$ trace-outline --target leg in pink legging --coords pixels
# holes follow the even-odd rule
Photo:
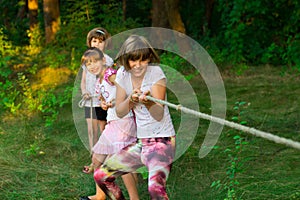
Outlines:
[[[125,148],[120,152],[114,155],[103,164],[100,169],[95,171],[94,178],[97,183],[110,199],[123,200],[124,198],[122,192],[118,186],[114,182],[117,177],[126,173],[134,171],[143,165],[147,167],[149,171],[148,188],[151,198],[157,200],[167,200],[168,196],[166,192],[166,181],[169,175],[172,161],[173,161],[175,149],[175,137],[169,137],[165,138],[152,138],[140,139],[138,143],[129,146]]]

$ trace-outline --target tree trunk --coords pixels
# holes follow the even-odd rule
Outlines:
[[[166,10],[168,14],[168,20],[170,25],[172,29],[181,33],[183,34],[175,34],[176,41],[179,49],[183,55],[184,55],[191,50],[190,44],[185,41],[183,41],[183,37],[186,32],[184,24],[182,20],[181,15],[179,11],[179,0],[166,0],[165,2],[166,6]]]
[[[123,0],[122,3],[123,19],[124,22],[126,19],[126,9],[127,11],[126,4],[126,0]]]
[[[170,25],[172,29],[182,33],[186,33],[185,27],[183,22],[181,18],[181,16],[179,10],[179,0],[167,0],[165,1],[166,7],[165,5],[168,16],[168,20]]]
[[[30,31],[33,31],[38,22],[38,18],[37,20],[38,14],[38,0],[28,0],[28,7],[29,17],[30,27]]]
[[[165,2],[165,0],[152,0],[152,27],[157,27],[170,28],[169,20],[168,19],[167,10]]]
[[[55,35],[59,29],[60,25],[60,19],[59,4],[59,0],[43,0],[44,19],[45,25],[45,31],[46,45],[55,39]]]
[[[152,0],[152,10],[151,14],[152,22],[152,27],[159,27],[166,28],[170,28],[170,26],[167,13],[166,10],[165,0]],[[164,46],[164,42],[168,40],[168,36],[164,35],[158,31],[154,32],[153,32],[151,36],[151,40],[156,42],[158,46]]]
[[[210,29],[211,27],[211,19],[214,6],[214,0],[206,0],[205,4],[206,3],[205,17],[205,21],[204,21],[202,29],[203,29],[203,35],[205,35],[207,31],[207,29]]]

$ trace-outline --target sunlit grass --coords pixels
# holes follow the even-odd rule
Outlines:
[[[37,80],[32,84],[32,88],[35,92],[35,90],[52,88],[61,85],[65,84],[69,82],[71,77],[72,71],[66,67],[62,68],[55,68],[47,67],[42,69],[37,73],[35,79]]]

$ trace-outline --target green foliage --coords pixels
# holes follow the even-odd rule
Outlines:
[[[186,30],[189,36],[195,39],[199,39],[200,38],[204,35],[202,26],[205,26],[205,15],[204,17],[205,11],[205,1],[185,0],[187,1],[180,1],[180,12],[185,25]]]
[[[151,21],[151,17],[152,1],[131,0],[130,1],[126,1],[126,18],[131,20],[133,19],[138,23],[146,27],[147,27],[151,26],[152,22]],[[121,2],[120,0],[119,2]],[[123,13],[122,14],[123,16]]]
[[[143,179],[146,180],[147,180],[149,176],[147,175],[149,175],[148,170],[146,166],[145,166],[138,168],[136,171],[136,172],[141,174]]]
[[[15,45],[24,45],[28,44],[28,39],[26,31],[28,29],[29,25],[29,20],[26,16],[26,1],[24,0],[13,0],[9,1],[1,1],[0,6],[0,27],[5,27],[4,32],[13,43]]]
[[[15,105],[14,101],[17,97],[19,93],[20,92],[16,90],[13,85],[13,81],[9,78],[12,74],[13,72],[10,67],[8,63],[11,59],[14,54],[14,51],[12,45],[10,41],[8,41],[6,36],[3,32],[3,28],[0,28],[0,69],[1,67],[0,74],[0,97],[2,100],[0,103],[0,108],[6,108],[10,110],[11,112],[15,113],[16,111],[20,106],[19,104]]]
[[[179,56],[173,53],[169,52],[165,52],[160,55],[160,60],[161,64],[165,65],[174,69],[178,72],[182,74],[185,78],[185,79],[189,81],[190,80],[197,75],[198,75],[198,71],[189,63],[186,60]],[[177,77],[177,73],[168,72],[167,76],[169,81],[174,81],[178,79],[180,77]]]
[[[122,20],[124,15],[121,1],[114,0],[104,1],[78,1],[72,0],[60,1],[60,10],[61,26],[53,43],[44,47],[44,29],[42,1],[39,1],[38,24],[35,29],[29,30],[29,19],[21,13],[26,13],[26,2],[18,0],[3,1],[0,6],[1,10],[0,33],[0,65],[1,69],[0,76],[0,96],[3,100],[0,104],[1,111],[8,111],[15,114],[23,109],[32,113],[38,106],[43,114],[53,116],[52,121],[58,114],[45,105],[46,101],[40,99],[49,98],[48,103],[55,108],[59,108],[58,97],[55,93],[59,86],[54,86],[53,90],[43,89],[36,91],[33,87],[34,83],[41,78],[37,76],[41,70],[49,67],[55,69],[66,67],[72,72],[71,76],[76,73],[79,68],[81,55],[86,48],[86,34],[94,27],[101,26],[107,29],[113,35],[128,29],[150,25],[151,1],[137,1],[127,2],[126,21]],[[219,0],[215,2],[212,12],[212,23],[209,28],[205,21],[205,1],[189,0],[181,3],[180,12],[185,23],[187,34],[200,42],[209,53],[217,64],[230,64],[237,75],[241,75],[249,69],[248,64],[263,64],[286,65],[291,66],[300,70],[300,37],[299,33],[300,19],[300,4],[296,1],[277,0],[272,2],[264,0],[244,1],[240,0],[236,1]],[[174,54],[162,53],[162,63],[170,66],[183,74],[190,81],[197,73],[192,66],[183,59]]]
[[[0,51],[1,55],[0,62],[1,70],[0,75],[1,83],[0,96],[3,100],[0,104],[1,111],[7,111],[15,115],[24,115],[28,117],[39,111],[44,117],[46,126],[51,126],[56,119],[62,106],[71,102],[71,86],[67,86],[64,90],[60,89],[60,84],[69,84],[68,82],[60,83],[55,82],[55,87],[46,82],[37,83],[40,79],[51,81],[49,78],[40,77],[41,75],[46,76],[47,70],[44,73],[40,72],[47,68],[57,69],[57,74],[61,68],[68,68],[72,71],[64,76],[70,76],[77,71],[80,65],[80,59],[82,54],[86,48],[86,35],[89,30],[97,26],[97,22],[101,21],[101,25],[109,30],[109,32],[114,32],[118,33],[131,27],[137,26],[136,22],[129,18],[125,23],[122,19],[122,9],[120,1],[112,1],[99,7],[99,3],[95,1],[90,1],[78,2],[71,0],[61,3],[61,27],[54,42],[46,46],[43,45],[44,38],[43,35],[43,19],[39,17],[40,23],[31,31],[22,28],[18,31],[26,34],[23,39],[27,40],[29,45],[20,46],[13,46],[11,41],[7,39],[15,33],[7,37],[3,30],[11,33],[12,29],[0,29]],[[17,10],[12,5],[8,12]],[[26,4],[19,4],[21,9]],[[59,76],[54,77],[59,80]],[[5,5],[11,4],[7,2]]]
[[[0,76],[1,82],[0,96],[3,101],[1,101],[0,106],[4,111],[8,111],[14,115],[24,115],[29,117],[38,110],[43,113],[46,121],[45,125],[49,126],[55,121],[61,107],[66,104],[71,102],[71,88],[67,86],[63,93],[59,95],[54,93],[58,90],[54,88],[49,90],[44,88],[37,90],[33,90],[31,78],[32,80],[32,75],[36,73],[38,69],[36,64],[31,64],[32,60],[27,58],[29,56],[33,59],[38,59],[31,53],[40,51],[40,44],[35,42],[40,36],[39,32],[33,32],[32,35],[31,45],[23,48],[23,54],[19,54],[18,48],[13,48],[10,42],[6,38],[2,31],[0,32],[1,54],[1,58],[0,62],[1,68]],[[43,55],[39,61],[51,67],[56,68],[67,62],[67,57],[66,53],[57,55],[57,51],[50,52],[44,57]],[[25,68],[19,72],[13,72],[15,71],[10,69],[13,68],[15,60],[11,58],[21,58],[24,57],[23,61],[28,62],[31,67]],[[15,80],[14,74],[18,74]],[[42,54],[46,54],[45,50]],[[25,55],[27,51],[29,55]],[[28,64],[24,63],[24,67]]]
[[[241,199],[237,193],[238,187],[240,183],[238,179],[238,175],[242,173],[244,169],[244,163],[250,159],[243,157],[244,150],[247,148],[248,142],[245,137],[242,136],[241,133],[237,133],[233,129],[229,135],[234,141],[234,147],[228,147],[223,151],[227,156],[227,160],[228,166],[226,170],[226,177],[223,181],[219,180],[212,182],[211,187],[214,188],[219,189],[225,193],[225,197],[224,200],[232,200]],[[235,115],[231,119],[233,121],[242,125],[247,125],[247,121],[242,118],[246,111],[245,110],[250,104],[243,101],[239,101],[235,103],[233,108]],[[215,149],[219,149],[218,145]]]
[[[42,46],[43,42],[44,42],[42,33],[40,23],[33,28],[33,30],[27,30],[27,35],[29,39],[30,37],[29,44],[29,52],[35,54],[33,53],[38,53]]]
[[[106,28],[112,35],[117,34],[123,31],[141,26],[142,26],[139,22],[138,24],[139,19],[128,17],[124,22],[123,18],[122,3],[123,2],[114,0],[109,0],[109,3],[103,4],[102,4],[97,13],[95,17],[97,21],[101,22],[101,26]]]
[[[40,147],[39,147],[37,142],[36,141],[32,144],[31,144],[29,148],[23,151],[24,154],[29,157],[30,156],[35,156],[43,152],[40,152]]]
[[[53,89],[47,90],[42,90],[38,92],[38,94],[42,100],[40,104],[38,106],[38,110],[42,112],[43,113],[43,117],[45,120],[45,126],[50,126],[56,121],[57,117],[60,112],[60,108],[61,108],[65,105],[70,103],[71,102],[72,94],[72,87],[68,86],[63,92],[58,92],[58,93]]]
[[[287,43],[287,49],[286,53],[283,53],[282,56],[285,61],[290,65],[295,65],[298,70],[300,71],[300,34],[298,33],[293,37],[289,37]]]
[[[217,37],[219,40],[218,44],[222,52],[228,59],[232,63],[239,63],[244,62],[254,64],[265,64],[267,63],[277,65],[288,64],[292,65],[297,64],[298,53],[297,48],[297,42],[293,43],[298,33],[299,27],[299,23],[300,7],[298,1],[288,1],[288,4],[285,0],[269,1],[253,0],[255,1],[234,1],[221,0],[217,1],[217,10],[221,15],[220,19],[222,24],[222,26],[218,29],[219,33]]]

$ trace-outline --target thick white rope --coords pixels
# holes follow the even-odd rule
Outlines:
[[[188,114],[191,114],[198,117],[224,125],[228,126],[235,129],[252,134],[252,135],[256,136],[272,141],[276,143],[283,144],[294,148],[300,150],[300,143],[295,141],[277,136],[270,133],[258,130],[254,128],[249,127],[239,124],[225,120],[221,118],[215,117],[204,113],[198,112],[182,106],[180,105],[176,105],[163,100],[157,99],[147,95],[147,99],[151,101],[159,103],[175,109],[178,111],[181,111]]]

